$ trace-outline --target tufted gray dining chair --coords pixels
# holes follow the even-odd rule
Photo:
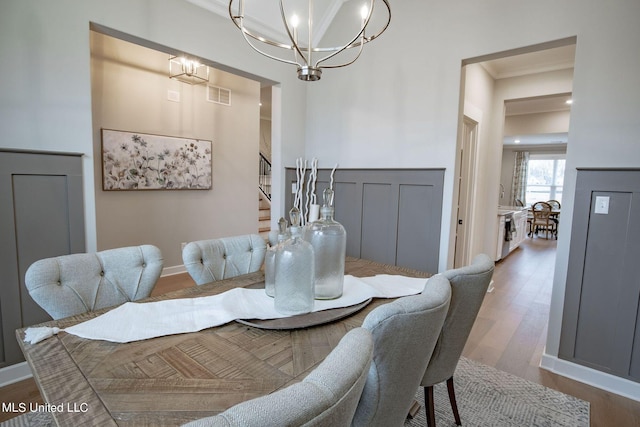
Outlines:
[[[112,249],[94,253],[79,253],[44,259],[34,262],[25,272],[25,284],[30,296],[54,319],[58,319],[148,297],[162,272],[163,260],[160,250],[152,245],[137,246]]]
[[[271,394],[240,403],[215,416],[194,421],[184,425],[190,427],[273,427],[294,426],[325,427],[348,426],[352,419],[366,380],[373,354],[373,340],[369,331],[362,328],[355,328],[348,332],[326,358],[302,382],[296,383]]]
[[[251,234],[231,237],[190,242],[184,248],[182,252],[183,261],[186,269],[198,286],[207,283],[257,271],[261,268],[265,258],[266,250],[266,242],[262,237],[256,234]]]
[[[455,397],[453,375],[492,278],[494,270],[494,263],[488,255],[480,254],[475,257],[470,265],[461,268],[449,270],[443,273],[450,281],[452,290],[451,303],[439,338],[420,384],[424,389],[428,427],[435,427],[435,417],[433,395],[433,386],[446,380],[450,400],[456,424],[461,425]]]
[[[448,279],[440,274],[428,279],[422,294],[400,298],[390,303],[377,307],[367,315],[362,326],[371,331],[374,341],[374,355],[364,390],[356,411],[352,425],[358,427],[394,427],[403,425],[425,369],[435,346],[449,306],[451,291]]]

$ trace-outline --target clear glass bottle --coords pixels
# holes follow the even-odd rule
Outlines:
[[[334,214],[333,199],[334,194],[332,189],[328,188],[323,192],[323,205],[321,209],[320,219],[308,225],[305,230],[304,237],[306,241],[310,242],[314,250],[315,266],[315,299],[332,299],[340,297],[343,293],[346,247],[346,232],[343,226],[333,218]]]
[[[292,315],[308,313],[313,310],[314,302],[314,258],[312,246],[302,238],[300,227],[300,211],[294,207],[290,212],[290,229],[291,237],[277,246],[275,258],[275,287],[274,306],[277,311],[283,314]]]
[[[275,245],[269,247],[265,256],[265,291],[268,296],[274,297],[275,293],[275,256],[278,246],[288,238],[287,221],[282,216],[278,222],[278,228],[277,241]]]

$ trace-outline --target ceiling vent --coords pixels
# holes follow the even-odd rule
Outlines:
[[[223,105],[230,106],[231,104],[231,91],[228,89],[215,86],[208,85],[206,93],[207,93],[207,101]]]

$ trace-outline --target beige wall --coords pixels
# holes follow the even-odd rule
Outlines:
[[[168,78],[168,54],[153,50],[92,31],[91,36],[91,67],[97,236],[97,246],[99,250],[128,245],[153,244],[161,248],[165,261],[165,268],[181,265],[181,242],[257,232],[257,190],[259,135],[259,83],[211,68],[210,84],[231,89],[231,107],[206,101],[204,85],[190,85]],[[138,191],[103,191],[100,157],[101,143],[100,128],[207,140],[212,141],[212,190]],[[166,94],[170,90],[180,93],[180,102],[169,101]]]
[[[264,155],[267,160],[271,161],[271,150],[272,152],[271,133],[272,129],[271,124],[271,120],[264,119],[260,119],[260,152]]]

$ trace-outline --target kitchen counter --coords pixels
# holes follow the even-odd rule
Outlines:
[[[498,206],[497,219],[498,223],[495,262],[505,257],[519,246],[526,236],[527,214],[527,208],[512,206]],[[515,230],[507,234],[505,229],[508,216],[515,226]]]
[[[513,214],[518,212],[525,211],[528,209],[524,207],[514,206],[498,206],[498,216],[503,216],[509,214]]]

